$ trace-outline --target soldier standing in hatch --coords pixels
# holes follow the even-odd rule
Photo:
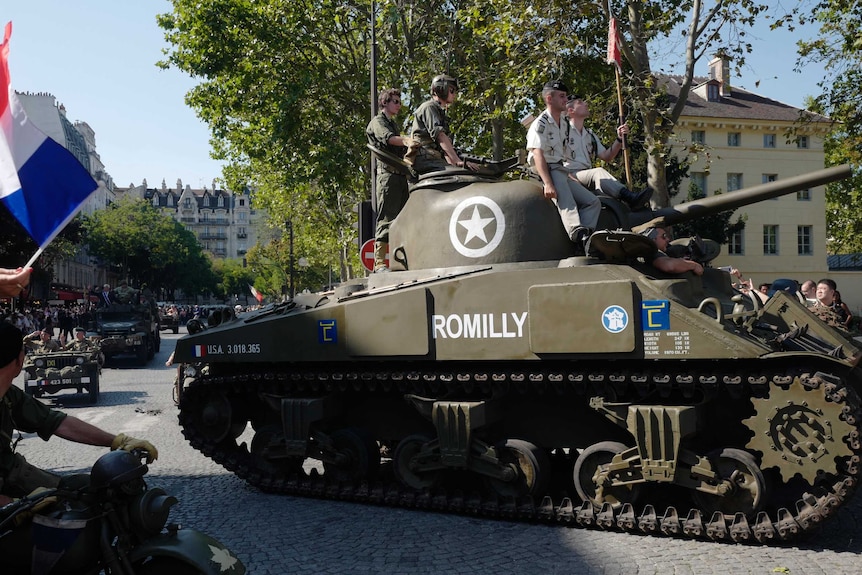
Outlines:
[[[376,188],[377,214],[375,237],[374,272],[388,271],[386,256],[388,249],[390,224],[400,212],[408,198],[408,185],[406,175],[398,173],[384,162],[377,161]],[[401,94],[397,89],[389,88],[379,92],[378,103],[381,111],[370,121],[366,129],[366,135],[370,144],[379,149],[400,158],[406,151],[406,142],[394,120],[401,108]]]
[[[462,168],[475,169],[473,165],[461,159],[455,150],[446,109],[454,103],[459,88],[457,79],[447,75],[437,75],[431,82],[431,98],[419,106],[414,113],[414,121],[411,132],[412,141],[404,161],[413,164],[416,171],[421,174],[443,170],[449,165]]]

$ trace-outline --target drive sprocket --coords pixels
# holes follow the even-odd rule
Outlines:
[[[842,418],[843,403],[837,403],[829,400],[823,385],[807,387],[801,383],[800,377],[795,377],[793,382],[787,387],[772,386],[767,397],[761,398],[755,397],[751,399],[756,414],[742,422],[755,434],[746,447],[762,453],[761,469],[776,467],[786,482],[797,474],[813,485],[820,473],[838,474],[836,458],[851,457],[854,453],[844,440],[855,428]]]

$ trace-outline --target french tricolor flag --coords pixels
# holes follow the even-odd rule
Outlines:
[[[65,148],[45,135],[29,121],[11,85],[8,63],[9,41],[12,30],[12,22],[6,24],[3,42],[0,46],[0,200],[39,246],[40,250],[50,243],[74,216],[98,186],[80,162]]]
[[[196,358],[201,358],[206,357],[206,345],[193,345],[192,348],[192,356]]]

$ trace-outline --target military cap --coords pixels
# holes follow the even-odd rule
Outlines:
[[[74,331],[77,332],[84,332],[85,334],[86,330],[82,327],[76,327]]]
[[[544,89],[549,90],[556,90],[566,92],[568,92],[568,87],[564,84],[562,80],[556,79],[558,80],[553,80],[548,82],[544,85]]]
[[[567,102],[571,102],[575,100],[583,100],[585,99],[581,96],[577,94],[569,94],[567,98]]]

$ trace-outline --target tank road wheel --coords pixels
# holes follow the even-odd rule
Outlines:
[[[598,510],[602,508],[605,503],[610,503],[614,509],[620,509],[624,503],[632,503],[637,499],[640,489],[640,484],[613,486],[609,485],[608,467],[614,456],[627,450],[627,446],[618,442],[607,441],[594,444],[583,451],[576,460],[573,471],[574,484],[577,492],[583,501],[589,501]]]
[[[489,486],[499,495],[505,497],[515,497],[527,495],[538,498],[546,493],[551,469],[550,460],[546,452],[529,442],[516,439],[510,439],[495,446],[497,456],[501,463],[514,466],[518,474],[513,481],[505,481],[494,478],[488,478]]]
[[[255,433],[251,441],[250,452],[257,468],[265,473],[280,477],[287,477],[302,470],[304,458],[291,456],[279,456],[279,451],[284,449],[283,437],[280,429],[273,426],[266,426]]]
[[[726,515],[733,515],[739,511],[750,517],[754,517],[761,507],[765,499],[765,479],[754,459],[748,452],[738,449],[726,448],[710,452],[707,456],[719,478],[721,488],[726,490],[725,495],[716,495],[698,491],[693,492],[694,503],[700,508],[705,517],[711,516],[716,510]]]
[[[246,427],[246,421],[234,421],[235,411],[227,397],[222,392],[208,396],[201,406],[199,411],[194,414],[194,425],[202,434],[213,442],[217,443],[227,438],[234,439],[243,433]]]
[[[374,477],[380,465],[380,452],[378,444],[370,434],[363,429],[353,428],[338,429],[329,436],[338,454],[344,456],[344,461],[337,463],[323,462],[324,473],[339,482],[346,482]]]
[[[429,437],[421,434],[415,434],[400,440],[393,454],[393,469],[396,479],[406,486],[415,490],[422,490],[430,488],[435,485],[439,477],[439,471],[430,471],[416,472],[415,464],[411,464],[413,458],[421,452],[424,445],[433,440]]]

